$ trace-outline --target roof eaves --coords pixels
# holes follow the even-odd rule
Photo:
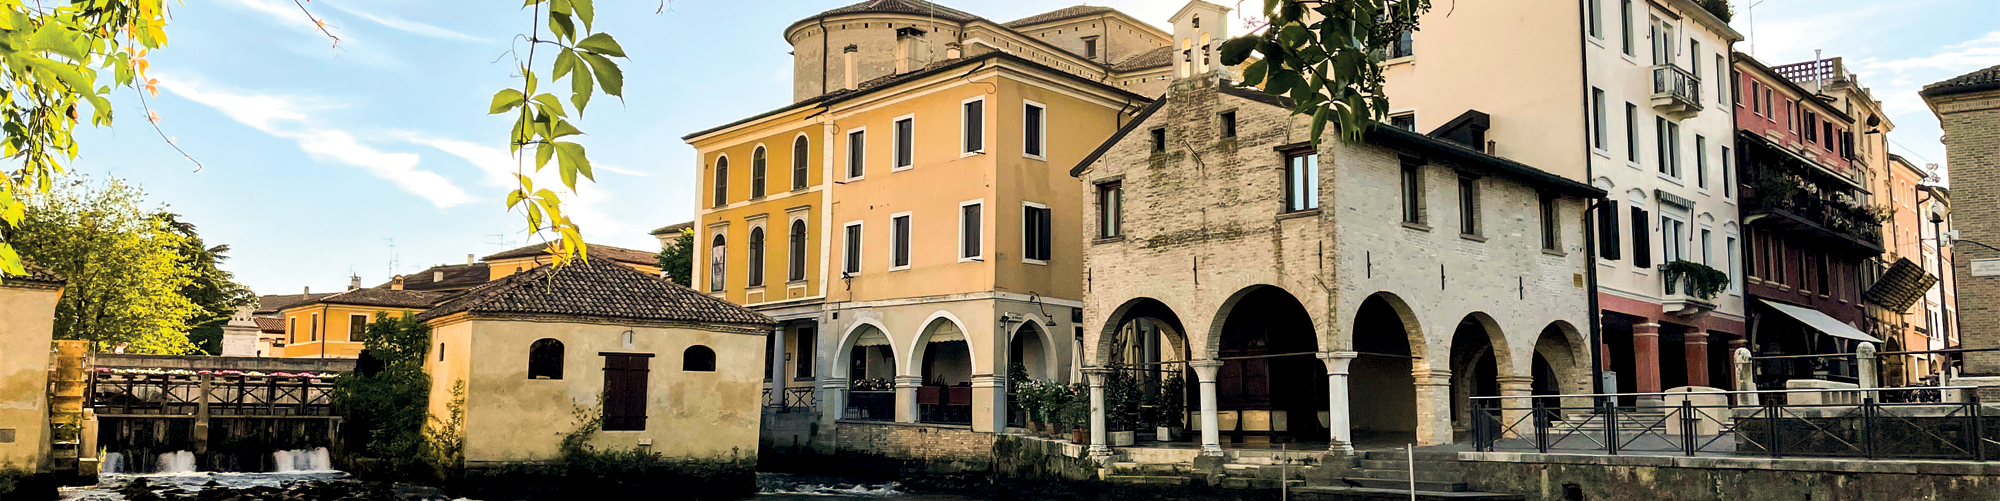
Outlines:
[[[1519,179],[1526,183],[1567,195],[1583,198],[1601,198],[1605,196],[1604,190],[1508,159],[1490,155],[1471,149],[1459,144],[1380,123],[1372,123],[1365,135],[1366,141],[1395,149],[1406,150],[1428,157],[1448,160],[1457,166],[1482,168],[1489,171]]]
[[[1152,101],[1148,106],[1144,108],[1125,125],[1108,138],[1069,171],[1070,177],[1079,177],[1087,168],[1132,131],[1139,127],[1151,116],[1164,106],[1168,100],[1166,95]]]

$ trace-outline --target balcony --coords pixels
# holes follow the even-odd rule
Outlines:
[[[1690,117],[1702,110],[1700,78],[1686,70],[1671,64],[1652,67],[1653,83],[1650,103],[1659,111],[1679,119]]]
[[[1884,251],[1881,241],[1882,226],[1870,207],[1839,199],[1829,199],[1805,189],[1783,187],[1784,180],[1763,180],[1745,188],[1743,197],[1745,222],[1756,222],[1778,230],[1796,233],[1855,255],[1876,255]]]

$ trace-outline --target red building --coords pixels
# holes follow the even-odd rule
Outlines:
[[[1740,52],[1733,54],[1734,109],[1736,126],[1734,179],[1725,182],[1741,192],[1741,216],[1747,242],[1743,250],[1751,351],[1760,356],[1853,353],[1858,342],[1883,342],[1855,328],[1866,324],[1862,284],[1869,263],[1883,253],[1880,211],[1870,205],[1866,174],[1855,162],[1854,120],[1831,104],[1833,97],[1817,95],[1789,78],[1812,78],[1813,72],[1788,71],[1795,67],[1811,67],[1811,62],[1772,68]],[[1759,386],[1778,389],[1789,379],[1854,380],[1855,370],[1851,357],[1767,359],[1759,369]]]

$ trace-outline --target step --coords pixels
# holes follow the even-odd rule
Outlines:
[[[1279,480],[1273,479],[1241,477],[1229,477],[1221,480],[1220,487],[1232,489],[1276,489],[1280,488],[1282,484]]]
[[[1117,462],[1112,464],[1112,470],[1116,473],[1122,475],[1162,475],[1173,476],[1186,474],[1188,467],[1184,465],[1168,464],[1160,464],[1129,462]]]
[[[1411,483],[1406,479],[1389,479],[1348,477],[1341,480],[1351,486],[1360,487],[1390,489],[1400,489],[1407,493]],[[1419,480],[1414,484],[1418,490],[1423,490],[1445,492],[1462,492],[1468,489],[1467,485],[1463,482],[1439,482]]]
[[[1456,462],[1459,458],[1459,451],[1415,451],[1415,459],[1420,462],[1431,461],[1449,461]],[[1403,450],[1386,450],[1384,451],[1366,451],[1361,459],[1368,460],[1382,460],[1405,461],[1411,457]]]
[[[1407,482],[1412,473],[1405,470],[1350,470],[1350,477],[1396,480]],[[1420,470],[1415,472],[1416,479],[1421,482],[1427,481],[1431,482],[1454,483],[1463,482],[1463,473],[1455,471],[1449,472]]]
[[[1400,489],[1386,489],[1359,487],[1341,487],[1308,486],[1289,489],[1295,495],[1313,494],[1326,496],[1332,499],[1346,500],[1361,499],[1407,499],[1412,492],[1406,488]],[[1520,495],[1465,491],[1456,492],[1426,491],[1418,490],[1416,494],[1417,499],[1431,501],[1518,501],[1526,499]]]
[[[1189,477],[1137,475],[1114,475],[1105,477],[1105,481],[1111,483],[1153,485],[1186,485],[1189,481]]]
[[[1410,468],[1410,464],[1403,460],[1359,460],[1356,466],[1360,469],[1387,470],[1406,470]],[[1462,469],[1460,463],[1454,459],[1450,461],[1426,461],[1422,460],[1416,461],[1414,466],[1417,471],[1458,471]]]

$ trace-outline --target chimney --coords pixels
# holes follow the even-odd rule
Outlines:
[[[475,264],[475,259],[474,254],[468,253],[467,256],[467,260],[466,264],[469,266]]]
[[[350,275],[350,284],[347,290],[354,290],[360,288],[361,284],[361,279],[357,276]]]
[[[855,66],[855,57],[859,47],[851,44],[843,48],[844,68],[844,89],[851,90],[856,89]]]
[[[390,286],[390,290],[404,290],[404,275],[395,275],[392,279]]]
[[[310,295],[310,286],[305,286],[303,290],[303,294],[308,295]]]
[[[433,271],[433,283],[439,283],[443,281],[444,275],[442,271]]]

